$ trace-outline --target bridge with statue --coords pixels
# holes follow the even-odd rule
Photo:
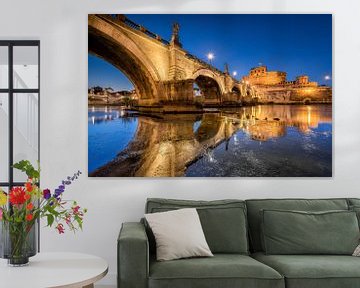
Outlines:
[[[222,71],[186,51],[182,46],[179,35],[179,25],[175,23],[173,27],[171,41],[166,40],[127,18],[126,15],[93,14],[88,17],[89,40],[89,52],[112,64],[124,73],[134,85],[139,101],[139,107],[143,108],[158,109],[168,106],[178,111],[190,109],[195,107],[231,105],[240,105],[244,99],[252,99],[260,96],[253,86],[235,79],[230,75],[228,66]],[[199,91],[194,90],[195,84],[199,87]]]

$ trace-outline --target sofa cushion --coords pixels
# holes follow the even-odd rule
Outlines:
[[[205,259],[201,258],[186,259],[162,262],[158,262],[154,260],[150,262],[149,283],[149,288],[213,288],[232,288],[236,287],[259,288],[285,288],[284,279],[277,271],[245,255],[225,254],[215,254],[214,257]]]
[[[246,200],[246,204],[247,208],[250,240],[252,251],[262,251],[261,238],[261,228],[260,230],[261,216],[260,211],[266,209],[290,210],[307,211],[317,211],[340,210],[348,210],[348,205],[346,199],[256,199],[252,200]]]
[[[356,213],[358,220],[359,228],[360,226],[360,203],[359,206],[351,205],[349,208],[350,211],[354,211]]]
[[[352,255],[359,242],[360,235],[357,217],[355,212],[346,210],[340,211],[310,212],[295,211],[275,210],[262,210],[262,232],[264,248],[266,254],[307,254]]]
[[[348,198],[347,200],[348,202],[349,210],[357,212],[356,213],[358,218],[359,228],[360,226],[360,199],[358,198]]]
[[[176,209],[185,208],[197,208],[204,234],[210,249],[213,253],[231,253],[248,254],[247,217],[245,202],[240,200],[228,200],[206,201],[177,200],[165,199],[148,199],[146,207],[146,213],[150,213],[163,212]],[[153,239],[151,233],[149,233],[149,239]]]
[[[360,258],[358,257],[337,255],[266,255],[263,253],[256,253],[251,256],[257,260],[273,268],[285,277],[286,288],[317,288],[321,287],[332,288],[356,288],[360,287]]]
[[[158,261],[172,260],[181,258],[213,256],[206,241],[197,211],[195,208],[187,208],[159,213],[145,214],[145,217],[155,237],[157,246],[156,255]]]
[[[347,201],[348,201],[348,205],[351,206],[360,206],[360,198],[348,198]]]

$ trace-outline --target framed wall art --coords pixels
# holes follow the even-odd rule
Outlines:
[[[88,18],[88,167],[90,177],[332,177],[332,14],[169,14],[147,15],[91,14]]]

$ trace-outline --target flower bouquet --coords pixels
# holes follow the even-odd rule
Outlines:
[[[82,229],[83,219],[86,209],[81,209],[79,205],[74,201],[69,202],[63,199],[63,194],[67,186],[69,185],[80,176],[81,172],[79,171],[72,176],[63,181],[53,192],[48,189],[41,190],[38,185],[40,177],[40,169],[35,169],[29,161],[23,160],[13,165],[13,167],[27,174],[28,179],[23,187],[12,187],[7,195],[0,187],[0,224],[1,228],[0,249],[0,257],[8,259],[9,265],[18,266],[27,264],[30,257],[35,255],[37,250],[36,243],[36,224],[39,218],[46,218],[47,226],[54,227],[60,235],[65,232],[66,226],[71,231]]]

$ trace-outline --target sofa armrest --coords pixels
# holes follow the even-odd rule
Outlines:
[[[149,247],[148,240],[144,225],[140,223],[123,223],[119,234],[117,246],[118,258],[118,288],[146,288],[148,285],[149,263]]]

